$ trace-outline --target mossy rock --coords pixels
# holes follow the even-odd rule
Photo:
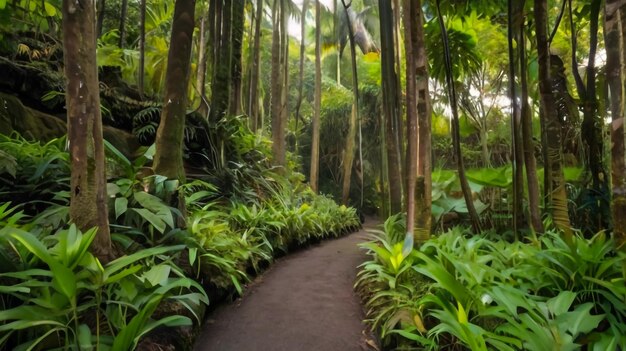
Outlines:
[[[61,137],[66,134],[67,130],[66,121],[62,118],[47,114],[28,107],[24,106],[18,97],[0,92],[0,133],[7,135],[16,132],[28,139],[46,142]],[[127,157],[132,158],[140,145],[132,134],[122,130],[107,126],[103,127],[103,136]]]

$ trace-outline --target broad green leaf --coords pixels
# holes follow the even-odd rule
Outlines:
[[[169,277],[172,268],[168,265],[163,264],[159,265],[153,267],[148,271],[143,274],[142,277],[144,281],[148,281],[152,286],[165,285]]]
[[[54,17],[57,13],[57,11],[55,7],[51,4],[47,2],[44,2],[44,8],[47,15],[47,16],[52,17]]]
[[[571,291],[561,291],[557,296],[547,301],[547,305],[549,310],[554,316],[558,316],[563,314],[567,312],[575,299],[577,294]]]
[[[6,6],[6,0],[0,0],[0,10],[4,9]]]
[[[158,231],[162,233],[164,233],[166,229],[166,224],[161,218],[150,211],[144,208],[132,208],[132,210],[138,213],[154,227]]]
[[[124,197],[120,197],[115,199],[115,214],[117,220],[122,214],[123,214],[127,211],[128,199]]]
[[[91,341],[92,335],[90,328],[86,324],[82,324],[79,326],[78,333],[78,337],[77,337],[79,345],[81,351],[89,351],[93,349],[93,346]]]

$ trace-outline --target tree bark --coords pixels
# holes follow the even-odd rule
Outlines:
[[[212,123],[217,123],[225,114],[229,109],[231,89],[232,58],[231,53],[232,12],[232,0],[216,0],[215,15],[216,16],[214,37],[215,59],[213,63],[213,67],[214,71],[212,85],[211,108],[210,119]]]
[[[232,11],[232,31],[231,72],[231,80],[232,84],[231,91],[231,97],[229,107],[229,113],[232,115],[240,115],[242,111],[241,103],[242,83],[242,53],[244,24],[244,16],[245,0],[233,0]]]
[[[416,202],[416,211],[415,242],[419,243],[424,242],[430,238],[431,224],[432,180],[431,182],[431,109],[428,85],[428,57],[426,51],[426,45],[424,36],[424,16],[421,5],[419,0],[416,0],[413,17],[416,21],[416,30],[412,39],[414,42],[413,53],[415,56],[417,104],[418,130],[418,143],[417,180],[415,192]]]
[[[308,0],[303,0],[302,4],[301,15],[301,37],[300,46],[299,69],[298,96],[296,104],[295,117],[295,129],[297,134],[300,117],[300,111],[303,98],[304,72],[305,46],[306,23],[305,19],[308,6]],[[296,137],[296,145],[295,150],[297,153],[297,143],[298,141]]]
[[[509,81],[510,97],[512,105],[511,124],[511,143],[512,147],[511,154],[513,170],[513,179],[512,183],[513,187],[512,205],[513,219],[513,232],[517,236],[522,225],[523,219],[522,205],[523,195],[523,148],[521,134],[521,108],[519,102],[519,95],[516,88],[516,61],[514,45],[514,39],[517,39],[517,45],[520,46],[520,27],[519,22],[523,22],[523,3],[517,2],[517,8],[513,8],[513,0],[508,0],[508,41],[509,63]]]
[[[196,78],[196,87],[200,100],[200,104],[198,110],[199,113],[206,118],[208,118],[209,105],[206,95],[206,87],[207,55],[207,39],[206,37],[207,31],[208,11],[202,15],[199,31],[198,52],[198,56]]]
[[[626,152],[624,128],[624,93],[622,85],[622,81],[624,66],[623,58],[624,44],[622,38],[624,24],[621,20],[621,13],[626,9],[623,7],[619,8],[614,5],[620,0],[607,0],[605,4],[605,14],[604,31],[606,52],[607,56],[606,71],[610,94],[610,107],[612,124],[611,133],[612,148],[611,153],[612,199],[611,206],[613,222],[613,235],[618,246],[625,250],[626,247],[626,164],[625,160]]]
[[[320,0],[315,0],[315,21],[316,25],[315,34],[315,85],[314,108],[314,112],[312,124],[312,137],[310,175],[310,184],[312,189],[315,193],[319,192],[318,184],[319,170],[319,155],[320,133],[320,121],[321,99],[322,95],[321,86],[321,78],[322,74],[321,69],[321,9]]]
[[[259,105],[258,89],[260,72],[260,47],[261,25],[263,13],[263,0],[257,0],[255,29],[254,32],[254,41],[251,75],[250,79],[249,106],[250,106],[249,113],[251,120],[251,129],[255,132],[261,127],[261,119]]]
[[[96,55],[95,10],[93,1],[85,1],[63,0],[63,33],[65,74],[67,78],[66,99],[67,113],[68,139],[70,146],[71,171],[70,180],[70,219],[83,231],[98,226],[98,231],[90,249],[98,259],[105,263],[113,259],[113,254],[109,229],[107,203],[105,154],[103,140]]]
[[[534,9],[535,25],[538,55],[540,100],[544,124],[548,135],[547,142],[544,146],[547,150],[547,158],[544,162],[544,172],[550,172],[549,197],[546,202],[550,209],[555,225],[564,233],[566,241],[571,242],[572,232],[568,213],[567,200],[562,166],[561,129],[552,94],[550,72],[550,60],[547,27],[547,5],[546,0],[534,0]]]
[[[140,0],[140,27],[139,50],[138,87],[139,93],[141,97],[143,97],[144,91],[145,61],[145,27],[146,5],[146,0]]]
[[[342,201],[344,205],[348,204],[350,192],[352,171],[354,160],[357,124],[359,112],[359,103],[358,80],[354,35],[348,11],[349,6],[346,4],[345,0],[341,0],[344,10],[349,31],[350,52],[351,56],[352,76],[353,93],[354,95],[352,109],[349,124],[349,128],[345,143],[343,163]]]
[[[521,124],[524,153],[524,161],[526,172],[528,192],[530,221],[533,229],[536,233],[543,233],[544,231],[540,210],[539,184],[538,182],[536,161],[534,153],[534,147],[532,121],[532,111],[529,102],[529,91],[527,71],[526,67],[528,63],[526,53],[526,39],[524,35],[524,20],[520,25],[520,43],[518,44],[520,67],[520,75],[522,103],[521,108],[522,126]]]
[[[194,23],[195,0],[177,0],[175,5],[170,46],[166,71],[164,103],[155,143],[156,147],[153,168],[155,173],[184,182],[185,178],[183,163],[183,142],[187,101],[187,94]]]
[[[272,133],[272,151],[275,165],[284,166],[286,162],[285,125],[287,124],[282,120],[283,114],[283,99],[284,69],[281,65],[284,55],[284,49],[282,43],[283,36],[281,32],[283,28],[281,17],[286,15],[284,13],[283,0],[274,0],[272,12],[273,33],[272,36],[272,60],[271,83],[271,109],[272,117],[271,121]]]
[[[121,48],[125,48],[126,34],[126,25],[125,27],[126,21],[128,4],[128,0],[122,0],[121,7],[120,15],[119,30],[119,45],[117,45]]]
[[[397,144],[397,135],[398,131],[396,122],[399,118],[398,93],[397,89],[398,83],[398,79],[395,62],[395,53],[394,36],[395,26],[390,0],[379,0],[380,25],[381,35],[381,72],[382,86],[384,123],[383,121],[385,143],[382,147],[386,147],[386,159],[388,178],[390,214],[395,214],[402,211],[402,180],[400,152],[400,145]]]
[[[104,18],[106,6],[106,0],[98,0],[97,3],[97,18],[96,31],[98,39],[102,34]]]

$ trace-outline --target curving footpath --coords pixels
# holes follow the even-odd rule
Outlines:
[[[345,237],[327,241],[278,260],[263,276],[258,277],[239,300],[220,307],[209,316],[193,350],[200,351],[305,351],[311,350],[336,351],[359,351],[376,349],[375,344],[362,321],[364,317],[360,301],[352,289],[358,265],[366,259],[365,255],[356,245],[366,239],[365,229]],[[367,221],[366,227],[375,225],[374,221]]]

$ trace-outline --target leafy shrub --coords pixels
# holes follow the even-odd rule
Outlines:
[[[17,349],[54,348],[77,349],[126,350],[133,349],[140,338],[158,326],[179,326],[192,324],[191,318],[185,316],[175,315],[152,320],[153,313],[162,301],[168,300],[180,303],[199,323],[200,319],[196,312],[200,304],[208,304],[208,299],[201,286],[189,278],[169,259],[163,260],[162,255],[167,254],[171,256],[182,250],[184,246],[156,247],[138,251],[130,255],[121,257],[103,266],[88,250],[96,234],[95,228],[82,234],[73,225],[68,229],[59,231],[53,235],[40,238],[27,231],[11,226],[0,228],[0,251],[12,250],[19,269],[10,269],[0,273],[0,299],[3,309],[0,313],[0,346]]]
[[[626,285],[622,268],[626,262],[626,255],[616,251],[614,242],[601,233],[588,240],[577,236],[570,246],[556,234],[549,233],[533,243],[506,242],[489,233],[472,237],[458,227],[432,239],[407,255],[402,255],[400,245],[393,243],[394,230],[391,224],[396,218],[386,222],[386,230],[375,232],[374,240],[362,245],[373,258],[361,266],[356,286],[366,300],[370,321],[379,332],[385,345],[401,348],[449,349],[466,348],[474,350],[511,350],[588,349],[592,350],[623,349],[626,345]]]
[[[16,134],[9,136],[0,135],[0,203],[10,202],[22,206],[27,214],[36,214],[53,204],[67,204],[69,197],[69,177],[70,173],[69,154],[64,151],[66,138],[55,139],[45,144],[29,141]]]

